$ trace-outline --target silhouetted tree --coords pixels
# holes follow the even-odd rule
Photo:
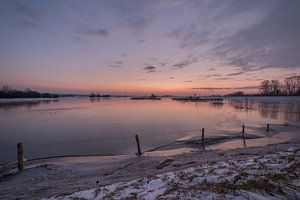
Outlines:
[[[11,89],[9,86],[5,85],[2,87],[2,91],[5,92],[9,92]]]
[[[1,91],[0,89],[0,98],[42,98],[58,98],[58,95],[54,94],[46,93],[42,94],[36,91],[32,91],[31,89],[26,89],[25,91],[21,91],[12,89],[8,86],[3,86]]]
[[[225,96],[234,96],[232,97],[237,96],[245,96],[245,95],[243,91],[236,91],[238,92],[234,92],[227,95]]]
[[[300,76],[292,76],[288,77],[284,80],[285,84],[285,87],[288,95],[300,95]]]
[[[279,80],[271,80],[270,83],[271,94],[274,95],[279,95],[280,93],[280,84]]]
[[[265,80],[261,82],[261,86],[260,87],[262,94],[266,95],[270,95],[272,90],[271,89],[271,82],[269,80]]]
[[[92,93],[88,96],[92,98],[96,97],[97,96],[93,93]]]

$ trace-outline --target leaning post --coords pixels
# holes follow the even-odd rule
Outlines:
[[[244,147],[246,147],[245,134],[244,136],[245,130],[245,125],[243,125],[242,128],[242,135],[243,143]]]
[[[137,151],[138,149],[137,155],[139,158],[142,154],[141,151],[139,138],[138,135],[135,135],[135,137],[137,145]]]

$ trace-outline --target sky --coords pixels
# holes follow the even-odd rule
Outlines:
[[[281,81],[286,77],[300,72],[300,0],[195,0],[86,0],[0,0],[0,85],[7,85],[19,89],[29,88],[41,91],[48,91],[60,93],[88,93],[93,92],[117,94],[221,94],[240,90],[248,93],[255,92],[263,79],[277,79]]]

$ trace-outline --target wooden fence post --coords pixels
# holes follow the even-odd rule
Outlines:
[[[137,145],[137,151],[138,149],[137,156],[140,157],[142,155],[140,145],[139,139],[138,135],[135,135],[135,137]]]
[[[204,128],[202,128],[202,143],[204,143]]]
[[[17,152],[18,164],[18,168],[19,172],[23,171],[24,169],[24,163],[23,159],[24,161],[23,156],[24,152],[23,151],[23,145],[22,143],[18,143],[17,146]]]
[[[243,143],[244,147],[246,147],[246,143],[244,134],[245,132],[245,125],[243,125],[242,128],[242,135]]]
[[[205,130],[206,129],[202,128],[202,147],[204,151],[205,149],[204,138],[204,134]]]

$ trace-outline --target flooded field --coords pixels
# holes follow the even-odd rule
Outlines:
[[[139,135],[143,151],[184,138],[201,135],[201,129],[205,128],[206,137],[221,135],[240,134],[242,125],[245,124],[246,133],[262,136],[262,139],[247,140],[247,145],[252,146],[296,140],[300,138],[300,97],[245,97],[225,99],[223,104],[214,104],[210,102],[180,102],[165,98],[159,101],[143,100],[131,100],[127,98],[101,98],[97,99],[81,98],[61,98],[57,101],[47,101],[43,102],[29,101],[25,103],[0,104],[0,163],[12,162],[16,160],[16,144],[22,142],[24,146],[25,159],[65,155],[109,155],[132,154],[136,153],[135,134]],[[224,149],[242,147],[241,141],[227,141],[211,147]],[[266,132],[267,123],[271,127],[270,131]]]

